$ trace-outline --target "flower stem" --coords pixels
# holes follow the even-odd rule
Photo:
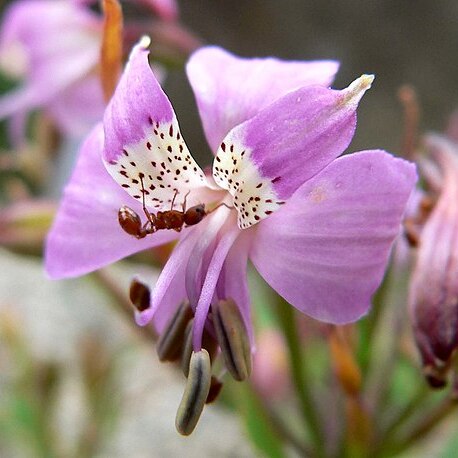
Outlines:
[[[454,411],[458,405],[457,401],[453,398],[447,397],[440,403],[432,408],[431,411],[422,416],[397,443],[386,443],[383,451],[385,455],[389,451],[390,456],[399,454],[414,445],[418,440],[422,439],[434,429],[447,417]]]
[[[325,457],[324,438],[323,431],[316,407],[314,403],[312,394],[310,390],[310,385],[306,368],[303,361],[301,345],[295,319],[295,313],[293,308],[279,297],[277,307],[277,313],[280,325],[283,331],[288,347],[292,378],[296,390],[300,405],[301,411],[304,421],[308,428],[312,440],[315,447],[317,456],[321,457]]]
[[[153,340],[153,341],[157,340],[157,336],[152,326],[137,326],[134,321],[132,304],[124,291],[108,271],[107,269],[101,269],[92,273],[91,276],[110,296],[113,300],[110,304],[126,319],[134,333],[141,336],[149,341]]]

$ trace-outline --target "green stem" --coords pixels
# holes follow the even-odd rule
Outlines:
[[[397,431],[400,427],[404,425],[406,421],[410,419],[412,415],[419,411],[421,407],[426,400],[430,401],[429,397],[430,389],[424,383],[407,403],[399,410],[394,418],[391,422],[386,428],[383,432],[380,443],[389,442],[391,435]]]
[[[309,431],[318,456],[322,457],[326,456],[324,446],[324,436],[321,424],[315,404],[310,389],[309,379],[302,355],[302,350],[296,323],[294,309],[279,297],[277,308],[279,322],[283,331],[288,347],[292,377],[298,397],[302,415],[305,423]]]
[[[383,452],[389,452],[390,455],[394,455],[403,452],[415,444],[418,440],[422,439],[433,430],[440,425],[442,421],[455,411],[458,404],[455,400],[448,397],[437,405],[428,413],[422,416],[409,430],[398,442],[388,443],[385,446]]]

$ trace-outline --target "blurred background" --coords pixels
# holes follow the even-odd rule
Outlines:
[[[247,439],[244,427],[226,406],[235,407],[228,398],[206,410],[196,431],[191,438],[181,438],[174,430],[174,416],[184,385],[182,375],[172,367],[158,363],[152,340],[136,331],[132,318],[122,310],[129,281],[133,274],[142,271],[154,281],[159,272],[154,266],[145,267],[142,258],[117,266],[107,272],[119,288],[108,287],[104,278],[92,276],[53,283],[44,277],[40,254],[43,232],[33,235],[32,245],[16,247],[7,243],[0,250],[0,457],[181,457],[245,457],[258,456]],[[422,112],[420,127],[424,130],[443,130],[451,112],[458,107],[458,3],[454,0],[402,0],[358,1],[244,0],[240,1],[182,0],[178,2],[181,23],[204,43],[219,45],[240,56],[271,56],[297,60],[336,59],[342,64],[333,87],[343,88],[363,73],[375,73],[375,83],[360,105],[357,131],[349,150],[380,148],[399,154],[403,130],[403,112],[397,96],[398,88],[407,83],[416,89]],[[168,70],[164,87],[176,110],[182,132],[193,154],[203,167],[210,163],[210,151],[205,141],[191,90],[182,67],[176,65]],[[21,171],[11,172],[6,154],[10,147],[2,121],[0,144],[0,194],[2,210],[6,210],[13,185],[13,195],[22,195],[14,187],[17,179],[22,180]],[[39,190],[40,197],[59,196],[74,159],[72,155],[58,167],[50,160],[54,173],[44,174],[47,181]],[[429,445],[430,449],[405,456],[438,456],[435,446],[458,425],[447,426]],[[265,292],[257,277],[254,281],[253,302],[262,305]],[[12,87],[11,80],[3,78],[0,82],[3,93]],[[3,1],[0,5],[2,10],[11,2]],[[27,184],[32,195],[38,191]]]
[[[402,127],[402,114],[397,97],[399,86],[409,83],[416,89],[423,113],[421,125],[425,130],[442,130],[450,113],[458,106],[458,64],[455,57],[458,47],[458,4],[455,0],[420,1],[397,0],[353,1],[349,0],[324,2],[295,0],[278,1],[272,0],[228,1],[194,0],[180,2],[183,22],[202,37],[208,43],[220,45],[237,54],[245,56],[275,56],[287,59],[336,59],[342,63],[333,87],[343,88],[363,73],[373,73],[377,78],[358,110],[358,127],[350,151],[376,147],[399,153]],[[191,92],[184,74],[175,71],[167,78],[166,87],[176,109],[184,135],[194,151],[207,150],[202,135]]]

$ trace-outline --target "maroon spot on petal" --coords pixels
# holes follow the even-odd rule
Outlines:
[[[154,122],[151,116],[149,116],[148,119],[149,124],[152,125],[154,124]]]
[[[139,178],[142,179],[143,179],[145,175],[143,174],[145,173],[140,172],[139,174]]]
[[[163,139],[164,139],[165,135],[164,137],[164,133],[160,133],[160,138]]]
[[[120,185],[124,188],[130,188],[130,185],[126,184],[125,184]]]
[[[172,124],[169,129],[169,136],[172,137],[173,137],[174,133]]]
[[[169,145],[167,148],[167,149],[171,154],[172,150],[172,147]]]
[[[222,143],[221,144],[221,148],[223,151],[224,153],[226,150],[226,146],[224,142]]]
[[[110,160],[109,163],[111,165],[117,165],[117,161],[115,160]]]
[[[262,183],[259,183],[256,187],[257,189],[258,187],[258,189],[262,187]]]
[[[152,147],[150,142],[147,142],[146,145],[149,150],[151,150],[151,146]]]
[[[157,165],[155,161],[152,161],[151,163],[153,167],[156,167]]]
[[[254,215],[254,219],[257,221],[261,220],[259,219],[261,218],[257,215]]]
[[[125,156],[129,156],[128,152],[124,149],[123,148],[123,153]]]
[[[272,183],[275,183],[281,180],[281,178],[282,177],[278,176],[271,180]]]
[[[133,184],[139,184],[139,181],[137,179],[133,179],[131,180]]]
[[[131,161],[130,164],[134,167],[136,167],[136,163],[133,161]]]
[[[266,210],[265,213],[267,215],[269,215],[273,213],[274,212],[270,210]]]

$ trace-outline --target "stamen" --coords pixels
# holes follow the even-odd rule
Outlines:
[[[251,370],[251,353],[249,339],[247,331],[238,307],[232,299],[220,300],[217,305],[212,305],[213,315],[213,320],[218,342],[220,346],[226,367],[235,380],[242,381],[249,377]]]
[[[189,374],[185,390],[182,399],[178,408],[175,423],[177,431],[181,434],[186,436],[191,434],[195,428],[202,412],[204,406],[209,394],[211,382],[211,366],[209,354],[204,348],[198,352],[193,352],[190,359]]]
[[[210,404],[214,402],[218,397],[222,389],[223,385],[223,384],[219,379],[212,375],[211,380],[210,389],[207,398],[205,402],[205,404]]]
[[[193,315],[192,310],[187,301],[181,304],[169,322],[166,328],[159,339],[157,346],[157,353],[160,361],[176,361],[180,358],[184,344],[185,332],[188,322],[192,319]]]
[[[185,377],[188,377],[189,367],[190,360],[193,349],[192,342],[192,328],[194,321],[193,318],[188,324],[185,331],[185,335],[183,349],[181,359],[181,367]],[[209,354],[211,363],[213,362],[216,356],[218,348],[218,344],[211,334],[204,328],[202,339],[202,348],[206,349]]]
[[[133,279],[130,286],[129,295],[131,301],[135,308],[140,312],[142,312],[150,307],[150,289],[143,283],[136,279]]]

